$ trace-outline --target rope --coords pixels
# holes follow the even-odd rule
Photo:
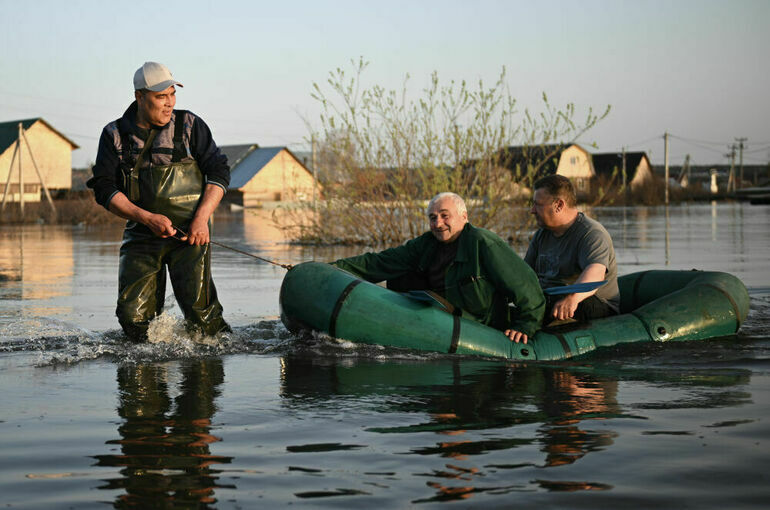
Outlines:
[[[211,240],[210,239],[209,243],[241,254],[247,256],[254,258],[258,260],[272,264],[283,268],[289,271],[293,266],[290,264],[283,264],[258,256],[224,244]],[[184,231],[177,227],[173,226],[183,237],[187,237],[187,235]],[[174,235],[169,237],[171,237],[177,240],[184,242],[181,238]]]

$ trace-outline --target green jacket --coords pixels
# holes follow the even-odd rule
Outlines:
[[[445,277],[445,297],[453,305],[463,310],[463,315],[499,330],[514,329],[531,336],[540,328],[545,308],[545,299],[535,273],[500,237],[488,230],[475,227],[467,223],[458,239],[459,245],[455,259],[448,267]],[[369,253],[336,261],[332,264],[372,282],[379,282],[412,273],[422,274],[426,272],[438,246],[439,242],[430,231],[397,247],[388,249],[378,253]],[[516,307],[508,307],[510,302]]]

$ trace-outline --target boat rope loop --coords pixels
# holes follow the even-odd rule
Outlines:
[[[287,270],[293,269],[291,264],[283,264],[264,258],[218,242],[210,240],[210,244],[212,244],[256,259],[265,262],[281,267]],[[182,237],[187,237],[187,235],[184,231],[177,227],[173,226]],[[181,241],[183,240],[175,235],[170,236],[177,240]]]

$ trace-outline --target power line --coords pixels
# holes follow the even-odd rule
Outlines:
[[[714,152],[721,154],[723,153],[723,149],[719,149],[705,145],[689,140],[679,137],[672,135],[668,135],[671,137],[689,144],[690,145],[706,150]],[[727,144],[729,147],[730,142],[719,142],[719,146],[723,147]],[[717,143],[715,142],[707,142],[710,143]]]
[[[96,105],[92,103],[86,103],[63,99],[50,97],[38,96],[26,94],[21,94],[0,90],[0,95],[12,96],[20,98],[31,99],[38,101],[42,100],[54,102],[58,105],[67,104],[83,108],[82,107],[100,110],[104,110],[106,107],[102,105]]]
[[[744,154],[748,154],[753,153],[760,152],[768,150],[770,150],[770,145],[766,145],[766,146],[749,150],[744,151]]]
[[[731,141],[712,141],[693,139],[682,137],[675,135],[668,135],[672,138],[678,139],[682,141],[693,143],[698,143],[714,145],[718,145],[723,146],[732,143]]]
[[[646,144],[655,141],[659,141],[661,137],[659,136],[661,135],[656,135],[656,136],[645,139],[645,140],[625,145],[628,147],[633,147]]]

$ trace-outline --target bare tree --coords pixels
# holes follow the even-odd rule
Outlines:
[[[429,84],[416,99],[408,93],[409,75],[405,77],[401,90],[387,90],[380,86],[365,87],[361,78],[369,62],[352,60],[352,74],[339,68],[329,74],[325,87],[314,82],[312,95],[321,105],[320,128],[310,134],[319,146],[318,173],[323,189],[323,200],[318,203],[314,215],[297,209],[296,214],[284,214],[282,225],[294,240],[318,243],[361,243],[369,245],[395,245],[426,231],[425,207],[432,196],[441,191],[454,191],[466,199],[471,220],[475,225],[492,229],[509,238],[517,237],[517,226],[528,219],[521,205],[530,198],[526,189],[542,169],[544,162],[558,155],[559,149],[574,141],[608,114],[609,105],[601,116],[589,109],[584,122],[576,123],[575,106],[571,103],[560,109],[553,107],[543,93],[543,110],[535,115],[525,108],[521,116],[505,83],[504,67],[495,84],[488,88],[481,80],[473,87],[464,81],[442,85],[436,72],[432,73]],[[516,145],[528,148],[553,148],[555,152],[528,150],[524,162],[513,162],[508,148]]]

